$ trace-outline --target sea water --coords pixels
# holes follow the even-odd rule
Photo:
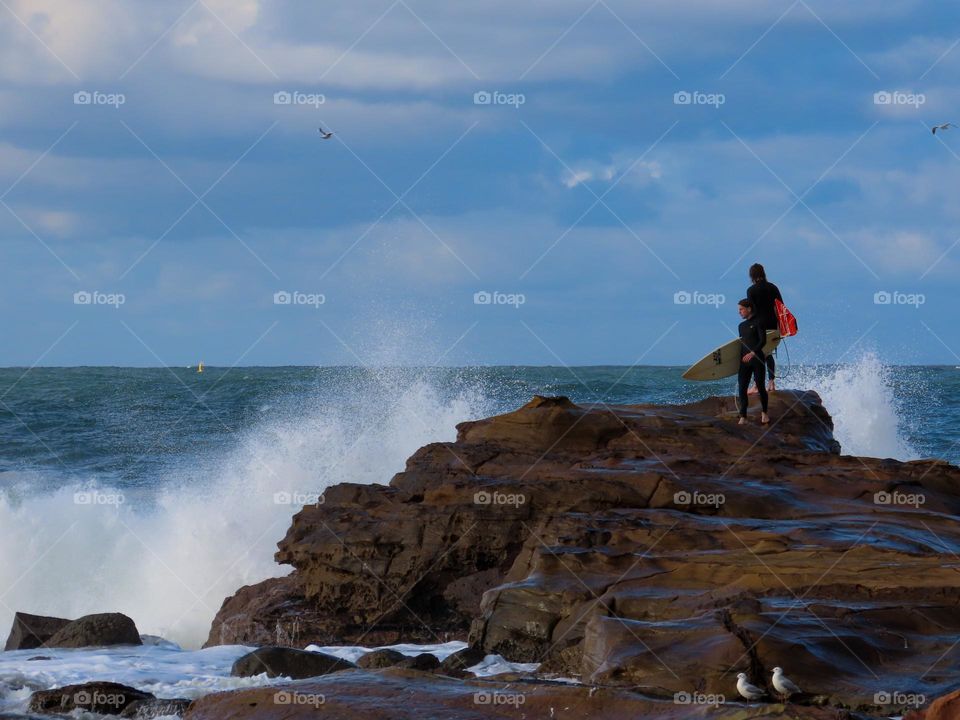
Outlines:
[[[167,639],[138,650],[128,649],[0,653],[0,709],[20,708],[31,690],[87,680],[116,680],[169,696],[190,696],[255,682],[228,678],[230,664],[247,649],[235,646],[198,651],[223,600],[243,585],[289,573],[272,556],[298,508],[337,482],[387,483],[416,449],[429,442],[454,440],[456,423],[514,409],[536,395],[567,395],[576,402],[679,403],[736,392],[732,380],[693,384],[680,379],[680,368],[653,367],[329,368],[207,368],[203,374],[187,369],[68,368],[0,369],[0,634],[7,632],[15,610],[66,617],[116,610],[133,617],[141,632]],[[960,417],[960,371],[952,367],[888,367],[870,353],[840,366],[792,367],[781,361],[780,388],[816,389],[833,417],[843,453],[903,459],[938,457],[960,462],[955,433]],[[344,658],[368,650],[344,648]],[[504,667],[491,657],[485,667]]]

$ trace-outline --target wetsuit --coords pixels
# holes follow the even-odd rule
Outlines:
[[[747,392],[752,378],[756,382],[763,412],[767,412],[768,406],[768,393],[765,386],[764,377],[765,364],[763,350],[766,339],[766,334],[755,314],[739,323],[740,355],[741,359],[738,372],[738,409],[741,417],[747,417],[748,401]],[[749,362],[743,362],[742,357],[751,352],[755,354]]]
[[[747,297],[754,305],[754,314],[764,331],[769,330],[779,330],[774,300],[783,301],[780,291],[776,285],[765,280],[761,280],[747,288]],[[773,381],[775,377],[775,360],[772,353],[766,360],[769,379]]]

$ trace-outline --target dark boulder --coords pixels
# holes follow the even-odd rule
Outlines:
[[[14,616],[12,627],[4,649],[6,651],[34,649],[42,646],[59,631],[71,623],[68,619],[35,615],[21,612],[17,612]]]
[[[379,649],[367,653],[360,657],[356,663],[358,667],[366,669],[377,669],[395,666],[405,660],[408,657],[397,651],[390,649]]]
[[[35,692],[31,695],[28,707],[28,712],[48,714],[68,714],[78,710],[84,710],[102,715],[121,715],[127,708],[135,703],[155,699],[153,695],[121,684],[106,682],[94,682],[83,684],[71,685],[55,689]]]
[[[265,673],[270,677],[288,677],[294,679],[305,679],[324,675],[356,667],[353,663],[327,654],[281,647],[262,647],[238,659],[232,667],[231,675],[235,677],[252,677]]]
[[[120,645],[142,645],[139,633],[133,620],[121,613],[104,613],[85,616],[71,622],[59,630],[45,643],[45,647],[57,648],[102,647]]]
[[[430,653],[422,653],[415,656],[407,656],[404,660],[397,664],[397,667],[426,672],[433,672],[440,668],[440,661],[436,656]]]
[[[483,650],[475,646],[471,646],[452,654],[445,659],[440,665],[440,669],[442,673],[458,676],[466,673],[468,668],[478,664],[485,658],[486,654]]]

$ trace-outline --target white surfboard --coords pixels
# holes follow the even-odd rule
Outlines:
[[[736,375],[744,352],[739,339],[734,339],[714,350],[688,369],[682,376],[686,380],[703,381],[714,380]],[[775,330],[768,330],[764,353],[768,354],[777,348],[781,340],[779,333]]]

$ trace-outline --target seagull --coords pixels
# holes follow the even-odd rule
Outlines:
[[[947,130],[952,128],[956,128],[957,126],[949,122],[943,124],[937,125],[932,128],[932,134],[936,134],[937,130]]]
[[[783,674],[783,670],[779,667],[774,667],[773,672],[772,683],[774,688],[787,700],[793,694],[798,694],[803,691],[792,681]]]
[[[318,130],[322,138],[322,139],[327,140],[331,138],[334,134],[331,130],[331,132],[326,132],[321,126]]]
[[[750,683],[745,672],[738,673],[737,689],[741,696],[748,700],[756,700],[762,697],[766,694],[764,690]]]

